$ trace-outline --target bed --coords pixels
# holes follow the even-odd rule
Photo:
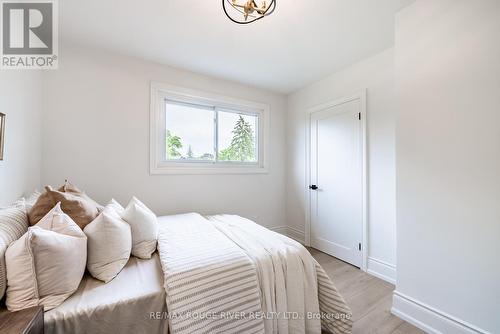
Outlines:
[[[115,279],[106,284],[86,274],[77,291],[60,305],[44,313],[45,333],[99,334],[120,333],[168,333],[168,324],[166,318],[156,316],[166,311],[165,296],[165,291],[163,287],[163,276],[158,255],[156,252],[150,260],[142,260],[132,256],[126,266]]]
[[[352,328],[351,314],[350,310],[322,268],[301,244],[287,237],[269,230],[247,219],[232,215],[221,215],[204,217],[196,213],[159,217],[160,230],[158,238],[158,250],[163,271],[170,330],[175,333],[321,333],[322,329],[334,333],[350,333]]]
[[[142,260],[132,257],[119,275],[109,283],[105,284],[86,275],[75,293],[58,307],[45,313],[45,333],[178,333],[319,333],[323,330],[333,333],[351,333],[352,324],[350,311],[332,283],[321,267],[301,244],[239,216],[223,215],[205,217],[195,213],[159,217],[158,250],[150,260]]]

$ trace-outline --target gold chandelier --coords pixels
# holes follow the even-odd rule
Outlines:
[[[248,0],[245,2],[239,3],[240,0],[222,0],[223,9],[227,17],[232,21],[238,24],[248,24],[254,22],[263,18],[271,14],[275,10],[276,6],[276,0],[270,0],[269,4],[265,1]]]

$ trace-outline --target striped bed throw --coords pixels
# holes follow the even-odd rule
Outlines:
[[[172,216],[159,217],[160,228],[158,238],[158,249],[164,274],[164,281],[170,333],[181,334],[186,333],[264,333],[263,319],[252,319],[239,317],[243,314],[261,312],[259,286],[256,277],[256,268],[242,250],[222,234],[198,213]]]
[[[302,245],[280,234],[271,231],[239,216],[222,215],[206,217],[194,213],[182,215],[159,217],[158,248],[164,276],[170,333],[277,333],[284,334],[307,333],[320,333],[324,330],[336,334],[350,334],[352,329],[351,312],[322,268]]]
[[[349,308],[346,304],[343,298],[339,293],[326,273],[319,263],[316,262],[315,268],[316,267],[318,287],[318,295],[320,311],[323,316],[322,321],[322,325],[323,329],[331,333],[336,334],[338,333],[345,334],[351,333],[353,324],[352,319],[352,314]]]

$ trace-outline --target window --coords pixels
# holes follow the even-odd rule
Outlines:
[[[254,163],[258,163],[258,115],[252,114],[244,114],[231,111],[222,111],[217,111],[217,134],[218,138],[217,143],[217,156],[219,161],[241,162]]]
[[[166,131],[165,135],[166,139],[165,160],[174,161],[181,161],[185,160],[186,162],[199,160],[204,161],[213,161],[215,157],[214,134],[215,134],[214,123],[214,109],[197,105],[192,105],[173,101],[165,100],[165,125]]]
[[[266,172],[266,162],[265,131],[267,127],[268,106],[246,101],[242,101],[153,83],[152,87],[151,122],[151,174],[190,173],[259,173]]]

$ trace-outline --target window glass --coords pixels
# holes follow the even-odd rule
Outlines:
[[[258,162],[257,144],[258,118],[256,115],[249,115],[223,111],[218,111],[218,160],[230,162]]]
[[[166,138],[165,152],[166,160],[201,161],[215,161],[215,147],[214,143],[215,133],[214,121],[215,113],[214,109],[206,107],[167,101],[165,110]]]

